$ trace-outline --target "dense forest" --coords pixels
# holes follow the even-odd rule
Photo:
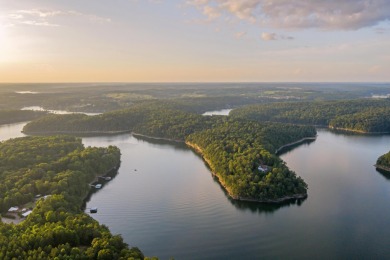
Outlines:
[[[51,115],[34,121],[26,125],[24,129],[25,133],[50,133],[54,132],[87,133],[118,131],[130,131],[149,136],[187,142],[192,145],[198,146],[214,171],[220,178],[221,182],[233,198],[242,198],[268,201],[280,199],[299,194],[306,194],[306,184],[285,166],[281,160],[274,154],[277,148],[286,144],[308,137],[314,137],[316,133],[314,127],[275,123],[262,124],[239,119],[231,119],[221,116],[208,117],[175,109],[163,102],[147,102],[127,109],[109,112],[101,115],[89,117],[82,115]],[[263,164],[270,168],[264,175],[257,168]]]
[[[355,131],[366,133],[390,132],[390,99],[357,99],[359,100],[336,101],[306,102],[284,103],[278,103],[254,105],[247,106],[233,110],[230,115],[234,118],[241,118],[263,122],[267,121],[302,124],[326,126],[331,128]]]
[[[301,127],[282,124],[261,124],[254,122],[231,120],[227,120],[214,128],[192,134],[186,138],[188,144],[200,152],[205,158],[221,183],[232,197],[237,199],[265,201],[272,202],[287,198],[305,197],[307,188],[306,183],[293,172],[289,170],[282,160],[273,153],[279,146],[307,137],[315,136],[316,132],[314,128],[302,126]]]
[[[171,107],[160,102],[146,102],[139,104],[126,109],[109,112],[100,115],[92,116],[88,116],[80,114],[58,115],[50,115],[33,121],[29,123],[24,127],[23,131],[30,134],[39,133],[83,133],[106,132],[116,132],[131,131],[151,136],[181,140],[191,133],[195,131],[206,129],[216,122],[215,118],[206,117],[196,114],[173,109]]]
[[[43,116],[47,114],[46,112],[40,111],[20,110],[0,110],[0,125],[3,124],[8,124],[26,121],[36,119]]]
[[[107,148],[84,148],[80,139],[74,137],[60,136],[50,137],[28,137],[13,139],[0,143],[0,176],[2,180],[0,187],[0,209],[3,214],[12,206],[29,207],[33,208],[32,213],[24,221],[17,225],[0,223],[0,259],[143,259],[144,257],[141,251],[136,248],[130,248],[125,244],[120,236],[113,236],[106,227],[100,224],[80,209],[84,198],[90,190],[89,183],[93,181],[98,174],[104,174],[111,169],[118,166],[120,159],[120,152],[118,148],[111,146]],[[39,195],[43,195],[40,199],[36,199]]]

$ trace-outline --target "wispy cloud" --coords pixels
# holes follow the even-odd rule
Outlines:
[[[384,34],[390,32],[389,28],[388,28],[378,27],[380,28],[375,28],[375,32],[378,34]]]
[[[246,36],[244,35],[248,34],[244,31],[240,32],[237,32],[235,35],[236,40],[237,39],[241,39],[242,38]]]
[[[261,35],[262,40],[266,41],[281,40],[293,40],[294,38],[295,37],[289,36],[288,36],[280,34],[264,32]]]
[[[187,3],[196,7],[208,18],[214,18],[224,16],[232,16],[240,19],[258,23],[263,26],[274,28],[294,29],[311,28],[315,28],[329,30],[354,30],[375,25],[382,21],[390,20],[390,1],[386,0],[345,0],[341,1],[337,0],[318,1],[308,0],[280,0],[276,1],[268,0],[190,0]],[[213,10],[211,12],[204,10]]]
[[[92,14],[87,14],[71,10],[57,10],[35,9],[30,9],[28,10],[17,10],[13,12],[7,14],[6,16],[11,24],[15,25],[19,24],[20,25],[45,26],[52,27],[60,26],[61,25],[52,21],[52,18],[60,16],[65,17],[82,17],[86,19],[92,23],[110,23],[112,19],[108,18],[99,16]]]

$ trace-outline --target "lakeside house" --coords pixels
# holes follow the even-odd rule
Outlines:
[[[9,208],[8,212],[13,213],[15,213],[19,211],[19,207],[15,206],[10,208]]]
[[[261,164],[258,166],[258,170],[261,172],[266,173],[269,171],[270,171],[270,167],[266,165]]]
[[[25,212],[26,213],[21,214],[23,218],[25,218],[32,213],[32,210],[29,210]]]

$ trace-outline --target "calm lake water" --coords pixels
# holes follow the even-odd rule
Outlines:
[[[373,166],[378,156],[390,150],[390,136],[364,136],[336,134],[326,130],[318,130],[318,139],[310,144],[301,145],[282,155],[288,166],[305,179],[309,186],[309,197],[302,202],[283,205],[268,205],[234,202],[228,198],[199,156],[182,144],[170,143],[136,138],[128,134],[113,136],[90,137],[82,138],[86,146],[98,146],[117,145],[122,151],[122,162],[117,176],[92,195],[86,207],[99,207],[98,213],[91,215],[100,222],[108,226],[114,234],[121,234],[127,243],[133,246],[137,246],[148,256],[157,256],[161,259],[172,257],[176,259],[252,259],[267,258],[300,259],[304,258],[323,259],[369,259],[384,259],[390,257],[390,177],[377,172]],[[13,133],[18,137],[23,124],[0,126],[0,139],[9,139]]]

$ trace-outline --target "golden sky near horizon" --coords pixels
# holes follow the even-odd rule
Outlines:
[[[380,0],[366,1],[362,0],[326,1],[292,0],[271,1],[267,0],[224,0],[158,1],[116,0],[110,1],[40,0],[0,0],[0,82],[194,82],[313,81],[365,81],[390,82],[390,75],[387,71],[390,66],[390,1]]]

